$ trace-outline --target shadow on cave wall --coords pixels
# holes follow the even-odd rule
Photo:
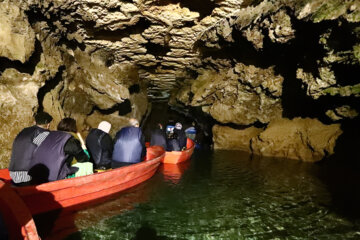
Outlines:
[[[184,8],[188,8],[191,11],[200,13],[199,14],[201,19],[207,16],[211,15],[212,12],[217,6],[220,3],[225,0],[156,0],[156,5],[160,6],[164,6],[170,4],[175,4],[180,3],[180,7]]]
[[[14,61],[4,57],[0,57],[0,77],[2,73],[6,68],[13,68],[22,73],[27,73],[31,75],[34,73],[36,66],[40,60],[41,54],[43,50],[42,49],[41,43],[36,39],[35,40],[35,46],[34,51],[29,60],[24,63],[22,63],[18,60]]]
[[[45,95],[53,89],[63,80],[62,75],[65,69],[65,66],[60,66],[58,69],[58,71],[54,77],[53,79],[47,80],[44,86],[40,88],[37,94],[38,104],[39,104],[38,111],[39,112],[44,111],[43,102]]]
[[[284,77],[282,99],[283,113],[283,117],[291,118],[298,117],[306,117],[317,118],[325,123],[330,123],[330,120],[324,113],[329,109],[347,104],[360,111],[360,101],[354,97],[322,96],[316,100],[306,94],[306,91],[301,80],[296,78],[296,69],[303,68],[305,72],[311,72],[316,78],[318,75],[318,65],[317,61],[322,59],[325,55],[325,51],[319,43],[320,34],[331,28],[335,32],[330,40],[332,45],[340,45],[337,50],[352,49],[354,42],[354,37],[351,32],[354,27],[353,24],[344,22],[339,26],[338,21],[324,21],[320,23],[304,22],[293,18],[292,22],[296,37],[285,44],[274,43],[267,37],[264,38],[264,46],[262,50],[258,51],[252,45],[239,31],[235,30],[233,32],[234,43],[230,43],[220,39],[221,49],[217,49],[205,47],[204,44],[197,44],[204,58],[209,57],[216,59],[232,59],[237,62],[241,62],[247,65],[252,65],[262,68],[266,68],[275,65],[275,72]],[[340,85],[345,85],[354,84],[357,80],[353,76],[359,76],[360,72],[359,66],[354,66],[343,64],[335,64],[333,69]],[[348,38],[345,42],[340,44],[343,38]],[[265,30],[263,35],[268,36]]]

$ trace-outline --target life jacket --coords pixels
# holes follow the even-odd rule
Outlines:
[[[168,138],[167,141],[167,146],[166,151],[180,151],[181,149],[179,144],[179,140],[176,138]]]
[[[95,165],[95,168],[103,166],[110,166],[111,162],[112,152],[113,145],[108,146],[105,148],[102,147],[102,140],[106,137],[111,139],[110,135],[107,133],[99,129],[91,129],[86,139],[86,144],[87,148],[89,151],[92,159]]]
[[[136,163],[141,162],[143,153],[145,148],[142,142],[142,132],[140,128],[136,127],[124,127],[116,134],[114,148],[112,156],[112,160],[116,162],[121,162]]]
[[[13,143],[12,149],[12,153],[9,167],[9,171],[28,171],[30,168],[30,164],[33,153],[37,147],[37,145],[33,143],[33,139],[38,135],[43,132],[49,130],[43,128],[36,126],[29,127],[24,129],[18,134]]]
[[[187,138],[189,138],[194,141],[196,137],[196,131],[195,127],[191,126],[192,127],[187,128],[185,131]]]
[[[41,174],[41,176],[31,176],[34,178],[39,177],[43,178],[47,176],[47,181],[53,181],[63,179],[69,174],[71,173],[70,167],[66,165],[66,160],[68,156],[64,151],[64,146],[69,139],[71,138],[71,134],[65,132],[59,131],[52,131],[35,151],[34,151],[31,163],[31,168],[29,172],[30,176],[33,169],[35,175],[37,174]]]
[[[165,132],[161,129],[154,129],[153,131],[152,129],[151,135],[150,146],[156,146],[154,145],[161,146],[165,149],[166,149],[166,137]]]
[[[179,143],[179,147],[181,151],[185,146],[186,149],[187,138],[185,132],[183,130],[175,129],[174,128],[174,132],[177,136],[177,139]]]

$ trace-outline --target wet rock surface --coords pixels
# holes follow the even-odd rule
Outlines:
[[[195,107],[200,108],[220,124],[231,124],[248,127],[255,124],[270,124],[280,118],[310,117],[320,119],[324,124],[339,123],[344,120],[359,121],[359,78],[353,77],[359,75],[360,56],[359,1],[267,1],[251,1],[235,0],[207,1],[207,5],[202,1],[168,1],[152,0],[112,1],[88,0],[82,1],[66,0],[50,1],[26,0],[5,0],[0,2],[0,53],[1,125],[8,126],[12,122],[19,122],[10,132],[5,127],[0,131],[1,141],[4,150],[1,157],[3,166],[7,166],[12,141],[18,131],[32,123],[32,114],[40,110],[48,111],[54,118],[52,129],[65,116],[75,117],[83,133],[103,119],[112,119],[113,126],[122,127],[118,123],[130,117],[142,118],[147,108],[147,98],[167,98],[171,95],[171,104],[184,108]],[[134,94],[132,86],[138,86]]]

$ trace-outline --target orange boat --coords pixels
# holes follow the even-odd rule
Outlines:
[[[165,158],[161,161],[164,163],[175,164],[186,161],[190,158],[193,153],[195,146],[195,142],[188,138],[187,139],[186,149],[182,151],[176,151],[166,152]]]
[[[190,166],[190,161],[186,161],[178,164],[162,164],[159,169],[159,173],[160,172],[163,174],[164,180],[172,183],[175,184],[179,183],[182,176]]]
[[[7,233],[9,239],[17,239],[36,240],[40,240],[37,231],[33,218],[27,207],[18,195],[9,185],[4,182],[0,180],[0,208],[2,219],[6,227]]]
[[[162,147],[157,146],[147,147],[147,153],[146,160],[137,164],[103,172],[75,178],[65,179],[33,186],[17,187],[12,186],[12,188],[23,201],[33,215],[46,212],[57,209],[78,209],[90,202],[98,201],[141,183],[153,176],[161,162],[164,158],[165,152]],[[0,178],[10,183],[10,179],[8,169],[0,169]]]

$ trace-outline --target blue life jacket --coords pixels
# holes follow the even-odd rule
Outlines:
[[[173,125],[167,125],[166,128],[166,134],[170,134],[168,133],[173,132],[175,126]]]
[[[88,151],[89,149],[90,154],[95,166],[95,168],[102,167],[109,167],[111,163],[112,154],[113,146],[112,140],[109,134],[99,129],[91,129],[86,139],[86,144]]]
[[[154,129],[153,131],[152,129],[151,135],[150,146],[162,146],[165,150],[166,148],[166,137],[165,132],[161,129]]]
[[[44,141],[40,145],[34,152],[29,173],[35,179],[39,177],[43,180],[47,177],[47,181],[54,181],[58,180],[63,179],[72,172],[70,168],[66,163],[67,155],[64,151],[64,146],[66,143],[72,136],[68,133],[60,131],[51,131]],[[37,174],[41,174],[43,176],[37,176]],[[35,176],[33,175],[30,172],[34,172]]]
[[[115,137],[114,143],[115,142],[112,156],[112,160],[116,162],[138,163],[142,161],[142,157],[145,156],[146,151],[144,139],[141,129],[138,127],[126,127],[118,131]]]
[[[28,171],[30,167],[31,158],[33,153],[37,147],[32,141],[38,135],[43,132],[48,130],[39,127],[35,125],[24,129],[18,134],[13,143],[11,159],[9,167],[9,171]]]

